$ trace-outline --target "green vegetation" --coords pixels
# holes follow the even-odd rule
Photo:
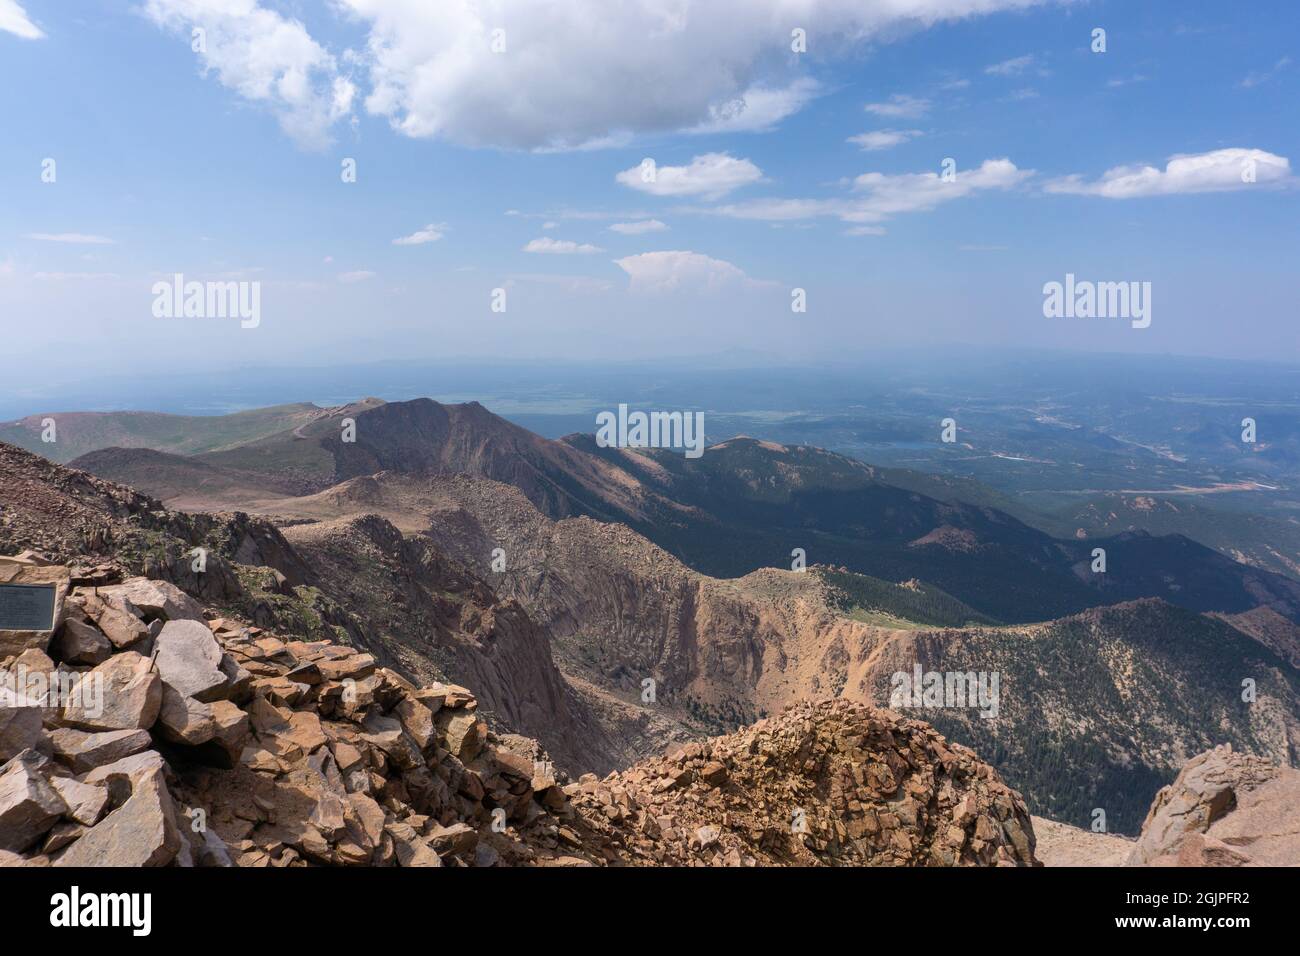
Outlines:
[[[1300,719],[1300,676],[1273,654],[1224,623],[1155,600],[1091,612],[1040,626],[936,632],[917,644],[917,657],[925,671],[997,672],[1000,684],[998,717],[984,720],[974,708],[909,708],[904,712],[930,723],[948,738],[971,747],[1023,793],[1033,813],[1078,825],[1088,825],[1093,808],[1105,809],[1111,832],[1136,834],[1157,789],[1173,778],[1187,758],[1221,743],[1286,761],[1286,753],[1277,753],[1279,721]],[[1242,701],[1242,681],[1248,677],[1257,683],[1258,703]],[[888,675],[882,675],[874,696],[883,703],[889,699]]]
[[[812,569],[832,587],[837,607],[853,619],[879,626],[901,628],[936,627],[957,627],[998,623],[936,587],[915,581],[904,584],[895,584],[862,574],[823,568]]]

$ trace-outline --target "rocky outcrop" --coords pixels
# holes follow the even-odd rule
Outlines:
[[[1277,766],[1262,758],[1233,751],[1230,747],[1221,746],[1190,759],[1173,783],[1159,791],[1144,824],[1139,839],[1128,859],[1128,865],[1205,866],[1294,865],[1300,860],[1300,771]]]
[[[866,705],[838,700],[797,705],[738,733],[688,745],[603,780],[586,777],[567,789],[585,831],[596,833],[606,860],[642,865],[882,865],[895,866],[1034,865],[1035,834],[1023,800],[969,749],[948,743],[927,724]],[[571,843],[585,838],[562,830],[560,835]]]
[[[60,649],[77,645],[54,633],[51,658],[32,648],[0,661],[13,686],[0,713],[0,864],[36,866],[348,866],[930,864],[1032,864],[1034,837],[1022,800],[967,749],[948,745],[926,724],[844,701],[799,707],[738,734],[694,744],[620,774],[568,783],[536,740],[492,731],[470,690],[441,682],[419,687],[356,648],[330,642],[284,639],[247,623],[190,606],[157,581],[130,580],[119,590],[75,588],[67,598],[67,620],[86,630],[111,602],[149,636],[121,649],[101,632],[113,652],[97,664],[59,658]]]

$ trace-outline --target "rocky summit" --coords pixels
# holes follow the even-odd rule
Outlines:
[[[683,865],[1033,865],[1035,837],[1023,800],[968,748],[948,743],[927,724],[861,704],[839,700],[799,704],[737,733],[683,746],[600,781],[588,775],[565,790],[583,825],[598,833],[604,857],[612,862]]]
[[[535,740],[493,728],[471,690],[446,682],[419,686],[358,649],[334,642],[294,640],[210,610],[169,582],[137,577],[112,586],[76,586],[65,596],[56,628],[0,662],[5,681],[0,718],[0,861],[7,866],[139,866],[848,865],[1033,865],[1033,828],[1022,799],[968,749],[948,743],[925,723],[849,701],[802,704],[729,736],[695,742],[601,779],[589,774],[571,783]]]

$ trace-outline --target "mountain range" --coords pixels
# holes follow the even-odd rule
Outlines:
[[[894,674],[913,672],[997,672],[1001,681],[999,714],[991,720],[968,708],[924,707],[917,715],[993,763],[1037,814],[1081,826],[1103,806],[1116,833],[1136,833],[1152,797],[1192,755],[1222,742],[1293,765],[1300,736],[1300,584],[1286,576],[1243,564],[1183,536],[1129,532],[1086,540],[1052,537],[995,508],[901,487],[879,468],[819,449],[738,437],[709,446],[698,461],[667,450],[600,448],[588,434],[543,439],[473,403],[449,406],[424,399],[392,403],[369,400],[331,409],[300,404],[184,422],[145,413],[37,416],[5,434],[40,452],[40,420],[55,417],[63,469],[9,447],[0,545],[38,549],[60,558],[98,553],[168,574],[265,626],[357,644],[406,674],[475,686],[486,713],[506,728],[537,737],[568,770],[605,773],[678,744],[736,730],[798,701],[834,697],[887,706]],[[184,556],[195,546],[212,548],[207,572],[195,576]],[[13,516],[36,499],[60,527]],[[1105,572],[1092,571],[1097,547],[1105,551]]]

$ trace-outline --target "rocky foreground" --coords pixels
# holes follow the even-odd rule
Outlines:
[[[0,697],[0,866],[121,866],[862,865],[1034,865],[1034,834],[1023,801],[968,749],[948,743],[925,723],[847,701],[800,705],[733,735],[694,743],[606,778],[567,782],[534,740],[490,729],[471,691],[454,685],[417,686],[365,653],[337,643],[293,641],[214,613],[168,582],[136,578],[108,586],[76,585],[66,591],[55,632],[3,632]]]

